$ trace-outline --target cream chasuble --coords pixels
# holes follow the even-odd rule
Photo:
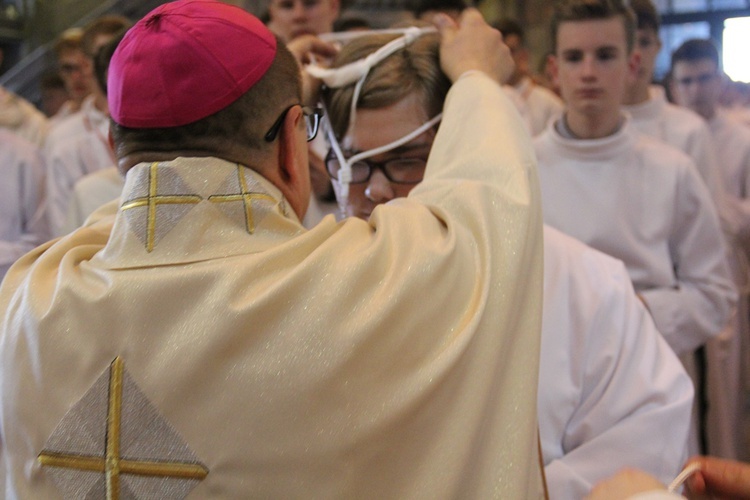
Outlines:
[[[477,73],[460,80],[450,92],[424,180],[408,197],[376,209],[369,223],[353,218],[337,224],[331,216],[309,231],[303,228],[277,189],[253,170],[215,158],[179,158],[175,161],[139,165],[130,170],[115,216],[95,215],[84,228],[29,254],[11,269],[0,295],[3,332],[0,344],[0,403],[7,492],[23,498],[55,498],[91,494],[116,498],[260,498],[534,498],[540,495],[541,479],[537,453],[536,399],[542,290],[541,218],[533,152],[522,124],[498,85]]]

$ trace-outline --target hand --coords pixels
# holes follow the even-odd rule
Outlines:
[[[696,499],[704,497],[717,498],[750,499],[750,465],[744,463],[710,457],[694,457],[689,460],[688,464],[696,462],[700,464],[700,470],[692,475],[685,484],[688,497]]]
[[[599,482],[592,490],[586,500],[612,500],[625,499],[638,493],[657,490],[666,490],[665,486],[652,476],[646,473],[636,469],[624,469],[608,479]]]
[[[437,14],[433,21],[441,35],[440,54],[441,69],[454,83],[465,71],[476,70],[482,71],[500,83],[506,82],[513,72],[514,64],[508,47],[503,43],[501,34],[486,23],[480,13],[475,9],[466,9],[462,15],[458,24],[445,14]]]
[[[287,47],[293,55],[301,67],[312,62],[317,58],[321,58],[327,60],[335,56],[338,50],[335,46],[326,42],[313,35],[305,35],[296,38],[287,44]],[[317,101],[321,82],[310,75],[305,71],[302,71],[303,87],[303,104],[313,106]]]

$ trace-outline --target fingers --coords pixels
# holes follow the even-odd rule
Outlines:
[[[312,63],[314,59],[329,59],[336,55],[338,49],[333,45],[322,40],[316,36],[312,35],[305,35],[296,38],[287,44],[287,47],[299,64],[300,68],[307,64]],[[318,98],[321,82],[302,70],[303,94],[302,103],[309,105],[314,105]]]
[[[462,74],[468,71],[481,71],[500,83],[506,81],[513,69],[513,62],[508,48],[502,41],[502,37],[499,32],[488,25],[476,9],[467,9],[462,16],[458,24],[446,16],[435,16],[435,24],[441,36],[440,53],[441,67],[445,73],[452,81],[456,81]]]
[[[709,457],[694,457],[688,463],[698,462],[700,466],[700,471],[693,475],[687,482],[687,487],[690,493],[696,495],[701,495],[705,494],[722,496],[739,499],[750,499],[750,465],[739,462]]]
[[[325,58],[330,58],[336,55],[338,49],[333,45],[328,43],[313,35],[305,35],[296,38],[287,44],[288,49],[291,51],[300,64],[307,64],[311,62],[314,56]]]
[[[452,40],[456,35],[458,29],[458,25],[452,18],[447,15],[442,13],[439,13],[434,16],[432,21],[441,36],[441,40],[446,41]]]

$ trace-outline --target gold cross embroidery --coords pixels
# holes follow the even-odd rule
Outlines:
[[[156,477],[168,477],[186,479],[202,480],[207,476],[208,470],[200,464],[144,461],[123,459],[120,455],[120,442],[122,407],[122,395],[124,364],[119,356],[111,363],[110,374],[106,446],[106,457],[86,456],[70,454],[42,452],[38,457],[38,461],[42,466],[66,468],[104,473],[106,478],[107,500],[118,500],[120,496],[120,474],[127,474]]]
[[[164,204],[198,204],[203,198],[198,195],[157,195],[158,162],[153,162],[150,168],[149,177],[149,194],[145,197],[134,199],[122,205],[121,209],[126,210],[146,206],[148,207],[147,246],[147,252],[151,252],[154,247],[156,224],[156,211],[157,205]]]
[[[244,207],[246,227],[249,234],[253,234],[255,229],[255,225],[253,213],[252,202],[253,199],[266,199],[276,203],[276,200],[271,196],[265,193],[249,192],[246,180],[243,174],[243,166],[237,164],[237,171],[240,188],[240,193],[224,195],[213,195],[208,198],[211,203],[221,203],[241,201]]]

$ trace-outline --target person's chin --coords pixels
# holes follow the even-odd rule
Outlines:
[[[368,221],[371,215],[371,211],[361,210],[356,210],[352,211],[353,215],[363,220]]]
[[[294,30],[292,33],[291,38],[292,40],[305,35],[317,35],[311,30],[306,28],[304,29]]]

